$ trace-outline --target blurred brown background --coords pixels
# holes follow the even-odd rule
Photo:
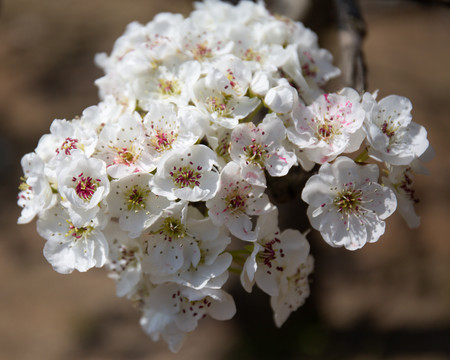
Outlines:
[[[268,297],[257,291],[250,295],[234,289],[239,313],[233,321],[225,322],[203,321],[195,332],[191,334],[179,356],[170,354],[164,343],[153,343],[141,330],[138,321],[139,316],[128,301],[116,297],[113,283],[101,269],[64,276],[53,271],[42,255],[44,240],[37,235],[34,223],[22,226],[15,225],[21,209],[15,205],[22,155],[34,149],[40,136],[47,132],[54,117],[70,119],[98,101],[94,80],[102,75],[93,62],[94,53],[111,50],[114,41],[123,31],[127,23],[135,20],[145,23],[161,10],[189,14],[192,8],[191,1],[121,0],[3,0],[0,23],[0,192],[2,198],[0,210],[0,359],[323,359],[378,359],[439,360],[450,359],[450,164],[449,160],[450,68],[450,8],[437,2],[383,1],[361,1],[368,32],[364,47],[368,69],[368,90],[380,89],[380,97],[397,93],[412,99],[414,120],[427,128],[429,139],[436,151],[436,157],[428,166],[432,176],[418,176],[416,187],[421,201],[417,208],[422,217],[422,226],[416,230],[409,230],[398,215],[388,219],[387,233],[378,242],[354,253],[328,247],[317,237],[311,240],[316,261],[311,298],[279,331],[272,324]]]

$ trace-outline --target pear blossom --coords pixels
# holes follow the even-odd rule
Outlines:
[[[239,122],[239,120],[244,118],[249,115],[252,111],[256,109],[260,102],[259,98],[244,96],[238,96],[233,89],[227,76],[226,76],[218,70],[213,69],[204,77],[199,79],[194,85],[194,103],[208,117],[210,122],[214,123],[223,127],[230,129],[234,128]]]
[[[284,148],[281,143],[286,137],[286,130],[281,120],[274,114],[268,114],[257,127],[252,123],[244,123],[235,127],[231,135],[231,140],[230,155],[233,161],[240,164],[242,169],[242,177],[252,185],[266,186],[264,171],[265,169],[271,176],[282,176],[286,175],[291,167],[296,163],[296,159],[295,155]]]
[[[119,118],[117,123],[112,123],[106,124],[99,135],[99,140],[97,146],[97,150],[94,156],[104,161],[107,165],[107,171],[110,176],[114,178],[119,178],[124,177],[133,173],[142,171],[147,172],[154,170],[156,167],[144,146],[145,138],[145,131],[141,121],[140,115],[136,112],[129,114],[124,114]]]
[[[93,267],[101,267],[106,263],[109,249],[108,243],[102,231],[106,224],[106,218],[99,216],[93,218],[79,226],[74,224],[71,220],[71,216],[65,207],[58,205],[42,215],[37,222],[37,230],[40,235],[47,240],[44,249],[44,255],[47,260],[57,272],[64,274],[70,273],[74,270],[84,272]]]
[[[362,130],[365,113],[360,103],[360,98],[356,91],[347,87],[338,94],[324,94],[317,98],[310,106],[304,106],[299,102],[297,108],[293,111],[296,133],[292,132],[288,132],[289,140],[302,149],[310,160],[320,164],[334,160],[340,154],[346,152],[352,152],[358,149],[364,139],[364,134]]]
[[[424,127],[412,121],[411,111],[412,105],[409,99],[399,96],[391,95],[382,99],[377,103],[375,99],[370,93],[365,93],[363,100],[363,104],[368,114],[367,119],[364,125],[364,129],[367,135],[367,141],[370,145],[369,150],[369,155],[377,160],[386,162],[393,165],[407,165],[424,153],[428,147],[429,143],[426,137],[427,133]]]
[[[59,157],[70,156],[74,150],[83,151],[89,158],[95,150],[95,148],[97,141],[97,135],[94,130],[81,126],[78,120],[69,121],[56,119],[52,123],[50,127],[50,133],[42,136],[35,151],[43,161],[47,163]]]
[[[147,101],[169,102],[177,105],[181,107],[188,105],[193,96],[192,91],[192,86],[200,76],[201,72],[201,65],[196,61],[189,61],[176,64],[172,67],[162,65],[157,67],[155,70],[143,76],[137,77],[136,81],[134,84],[134,90],[139,99],[139,106],[144,107]],[[151,109],[151,105],[146,107]]]
[[[143,280],[144,275],[142,269],[142,261],[144,253],[144,247],[140,240],[136,238],[130,238],[126,232],[122,230],[117,222],[110,221],[105,229],[103,229],[103,233],[108,240],[109,252],[106,266],[110,271],[109,277],[116,281],[116,295],[119,297],[132,297],[138,290],[140,284]]]
[[[242,240],[249,241],[255,241],[258,234],[254,231],[250,216],[259,215],[271,210],[273,207],[264,191],[264,187],[249,184],[241,175],[241,167],[237,164],[233,162],[229,162],[222,170],[220,177],[220,183],[219,188],[215,196],[206,202],[209,216],[214,224],[226,226],[233,235]]]
[[[215,171],[214,167],[217,163],[215,154],[209,147],[202,145],[194,145],[186,149],[174,152],[165,158],[164,162],[158,169],[151,181],[152,190],[155,194],[164,196],[171,200],[180,199],[190,201],[204,201],[212,198],[217,190],[219,178],[219,174]]]
[[[183,108],[177,111],[173,105],[164,103],[150,101],[145,104],[149,109],[141,109],[144,115],[143,120],[145,135],[144,146],[145,150],[155,167],[158,167],[161,160],[169,155],[172,151],[185,149],[185,148],[195,144],[203,135],[202,120],[198,113],[190,108]]]
[[[94,218],[101,209],[101,202],[105,199],[109,192],[110,186],[106,171],[106,164],[101,160],[93,158],[88,158],[81,153],[74,156],[68,166],[62,170],[58,176],[58,191],[61,197],[61,204],[68,209],[71,221],[76,228],[81,227],[86,223]]]
[[[56,194],[53,193],[52,185],[44,174],[45,164],[42,160],[35,152],[24,155],[21,160],[21,165],[25,176],[21,178],[21,183],[19,187],[20,191],[17,198],[17,203],[22,209],[21,214],[18,220],[19,225],[31,222],[36,215],[43,214],[46,210],[50,209],[56,204],[57,200]]]
[[[274,313],[274,321],[277,327],[281,327],[293,311],[296,311],[299,307],[303,305],[310,292],[309,281],[308,276],[313,272],[313,257],[310,254],[306,259],[298,268],[295,273],[282,278],[280,288],[279,294],[271,297],[270,301],[272,309]]]
[[[117,180],[113,180],[110,185],[110,191],[107,200],[110,215],[119,219],[120,228],[128,233],[131,238],[136,238],[140,236],[143,230],[152,225],[161,214],[162,211],[170,205],[170,201],[165,197],[155,195],[150,189],[150,181],[152,177],[149,173],[135,173]]]
[[[396,166],[392,165],[388,167],[388,176],[383,178],[383,183],[394,191],[397,199],[398,206],[398,210],[407,223],[408,227],[413,228],[417,228],[420,224],[420,219],[415,210],[414,205],[419,202],[414,187],[414,174],[411,166]]]
[[[193,331],[197,326],[200,319],[207,315],[217,320],[227,320],[233,317],[236,311],[234,300],[229,294],[222,290],[216,289],[206,289],[197,290],[172,283],[160,284],[152,290],[145,305],[140,322],[143,329],[147,333],[156,341],[161,337],[168,343],[169,347],[173,352],[177,352],[180,348],[183,342],[186,333]]]
[[[257,227],[258,239],[252,243],[253,247],[252,253],[246,260],[241,276],[241,282],[245,290],[250,292],[255,281],[259,288],[271,296],[278,296],[280,292],[281,279],[294,275],[297,271],[298,267],[305,261],[309,253],[309,244],[305,237],[299,231],[291,229],[287,229],[281,232],[278,227],[278,209],[274,210],[262,215],[258,218]]]
[[[302,192],[302,198],[308,205],[307,214],[312,227],[319,231],[326,242],[333,247],[343,246],[349,250],[355,250],[362,247],[367,243],[376,242],[385,230],[385,219],[395,211],[397,203],[395,196],[392,190],[377,183],[379,173],[378,166],[374,164],[359,165],[349,158],[341,156],[333,164],[326,163],[321,166],[319,173],[309,178]]]
[[[165,276],[160,275],[152,279],[155,284],[171,281],[186,286],[196,289],[200,289],[205,287],[219,289],[221,288],[228,278],[228,274],[227,270],[230,266],[232,259],[230,253],[224,252],[225,248],[230,244],[231,240],[226,230],[222,227],[215,226],[208,217],[204,217],[197,209],[190,207],[186,223],[186,231],[196,242],[200,251],[200,257],[198,262],[190,263],[188,267],[181,268],[177,273],[169,274]]]
[[[143,261],[143,270],[154,278],[174,274],[193,265],[195,267],[199,263],[201,256],[200,250],[196,240],[190,232],[188,226],[189,211],[188,202],[178,202],[173,204],[164,210],[159,218],[149,227],[147,235],[142,238],[146,243],[146,249]]]

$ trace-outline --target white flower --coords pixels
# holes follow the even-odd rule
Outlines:
[[[194,145],[186,149],[174,152],[166,158],[163,163],[158,167],[156,175],[151,180],[152,191],[156,194],[165,196],[170,200],[180,199],[190,201],[205,201],[213,197],[218,187],[219,175],[213,167],[217,164],[215,154],[209,147],[202,145]]]
[[[103,161],[93,158],[87,158],[83,153],[79,153],[71,159],[73,160],[63,169],[58,176],[58,190],[61,197],[61,204],[68,209],[72,223],[76,227],[81,227],[86,223],[94,218],[100,209],[100,203],[105,199],[109,192],[110,184],[106,172],[106,165]]]
[[[213,69],[204,77],[199,79],[194,86],[194,104],[208,116],[211,122],[226,128],[231,129],[235,127],[239,122],[239,120],[244,118],[259,106],[260,100],[255,97],[251,98],[246,96],[239,96],[234,92],[229,79],[222,73],[219,70]]]
[[[120,117],[117,123],[112,123],[106,124],[100,134],[96,152],[94,156],[104,161],[107,165],[108,175],[114,178],[120,178],[136,172],[148,172],[154,170],[156,167],[151,157],[144,147],[145,135],[145,130],[142,124],[140,115],[136,112],[132,114],[125,114]]]
[[[383,177],[383,182],[393,190],[397,198],[398,210],[407,223],[410,228],[417,228],[420,224],[420,218],[415,211],[414,205],[419,202],[414,189],[414,176],[412,166],[388,166],[388,177]]]
[[[109,249],[108,260],[106,264],[107,268],[112,272],[108,275],[116,281],[116,294],[119,298],[125,296],[131,298],[138,290],[140,282],[143,281],[142,261],[143,255],[143,243],[138,239],[133,239],[128,237],[127,233],[122,230],[117,222],[110,221],[103,231],[104,234],[108,241]]]
[[[193,266],[197,266],[200,260],[201,255],[197,242],[188,229],[188,206],[187,202],[178,202],[163,210],[162,214],[149,229],[148,235],[143,236],[143,240],[146,241],[146,252],[144,256],[143,270],[154,278],[173,274]]]
[[[298,107],[294,109],[293,114],[296,132],[288,132],[289,140],[303,150],[310,160],[320,164],[334,160],[336,156],[344,152],[352,152],[358,150],[364,138],[364,133],[361,128],[363,124],[365,113],[360,104],[360,99],[355,90],[349,88],[345,88],[338,94],[324,94],[316,99],[311,105],[307,106],[298,103]]]
[[[286,175],[291,167],[296,163],[296,159],[295,155],[284,148],[281,143],[286,138],[286,131],[282,121],[274,114],[268,114],[264,119],[257,127],[252,123],[244,123],[235,127],[231,135],[231,142],[230,155],[232,159],[241,166],[244,179],[253,185],[266,186],[266,181],[264,171],[266,169],[271,176],[282,176]]]
[[[197,61],[190,61],[186,62],[182,62],[171,67],[165,66],[159,66],[153,71],[147,74],[137,77],[135,81],[134,88],[136,94],[139,100],[139,106],[151,108],[151,106],[145,106],[146,102],[150,100],[162,102],[170,102],[180,106],[187,106],[192,97],[192,87],[195,82],[200,76],[201,66]]]
[[[127,231],[131,238],[139,237],[144,229],[148,228],[161,215],[161,211],[170,205],[169,200],[164,197],[153,194],[150,189],[149,183],[152,176],[147,173],[136,173],[117,180],[113,180],[110,185],[110,192],[107,201],[110,215],[119,218],[119,224],[122,230]]]
[[[39,234],[47,240],[44,249],[44,256],[57,272],[65,274],[70,273],[75,269],[83,273],[93,267],[102,267],[105,263],[107,259],[109,246],[106,239],[101,231],[106,224],[105,218],[97,216],[79,226],[74,225],[66,208],[58,205],[40,217],[37,223],[37,230]]]
[[[174,105],[157,102],[147,102],[148,109],[144,109],[146,113],[143,119],[143,123],[145,128],[145,148],[156,167],[158,167],[160,160],[164,157],[169,155],[172,151],[185,149],[196,143],[203,135],[205,126],[200,120],[197,112],[186,106],[176,112]]]
[[[185,334],[194,330],[197,326],[199,320],[208,315],[217,320],[229,320],[234,316],[236,309],[233,298],[223,290],[209,289],[196,290],[186,287],[171,283],[167,283],[159,285],[151,291],[148,301],[146,302],[140,322],[145,332],[151,336],[156,341],[161,336],[169,345],[171,351],[176,352],[179,350],[183,342]]]
[[[186,233],[196,241],[200,251],[200,259],[194,264],[188,262],[189,267],[181,268],[178,272],[164,276],[152,277],[153,283],[173,282],[196,289],[200,289],[205,287],[219,289],[221,288],[228,278],[227,270],[231,264],[232,256],[228,253],[223,252],[231,240],[227,232],[223,227],[214,225],[209,218],[203,217],[199,211],[193,207],[189,207],[186,228]]]
[[[258,237],[257,241],[253,243],[253,249],[251,254],[246,261],[241,276],[241,282],[245,290],[250,292],[255,281],[259,288],[271,296],[278,296],[280,292],[280,288],[282,280],[295,274],[301,263],[305,262],[309,252],[309,244],[305,237],[299,231],[291,229],[287,229],[280,233],[278,226],[278,212],[275,208],[275,210],[262,215],[258,218],[257,227]]]
[[[312,227],[320,231],[321,235],[328,244],[335,247],[344,246],[351,251],[362,247],[368,242],[376,242],[386,229],[384,220],[396,210],[396,199],[392,190],[377,183],[379,170],[377,165],[373,164],[362,166],[355,163],[347,157],[339,157],[333,164],[326,163],[322,165],[317,175],[313,175],[307,182],[302,192],[302,199],[309,204],[307,212]]]
[[[50,126],[50,134],[46,134],[41,137],[35,151],[46,164],[57,157],[63,157],[70,156],[74,150],[83,151],[87,157],[90,157],[94,151],[97,141],[97,135],[94,130],[82,126],[79,120],[68,121],[55,119]]]
[[[370,145],[369,150],[369,155],[377,160],[386,162],[393,165],[407,165],[423,154],[429,145],[425,128],[418,124],[411,121],[411,113],[412,107],[411,103],[407,98],[393,95],[384,98],[377,103],[373,96],[369,93],[365,93],[363,99],[363,104],[368,114],[364,129],[367,135],[367,140]]]
[[[222,170],[220,177],[220,182],[219,189],[214,197],[206,202],[209,215],[214,224],[226,226],[232,234],[242,240],[251,241],[255,241],[258,235],[252,230],[253,226],[250,216],[259,215],[268,211],[273,208],[266,194],[264,194],[264,187],[252,185],[243,179],[240,166],[233,162],[229,162]]]
[[[18,220],[18,224],[23,224],[28,223],[37,215],[43,214],[47,210],[53,207],[57,201],[56,194],[53,193],[53,190],[47,178],[44,174],[44,169],[45,165],[41,158],[34,152],[24,155],[21,160],[21,163],[24,174],[22,181],[19,187],[18,201],[17,202],[19,206],[23,208],[20,216]]]
[[[292,312],[297,310],[301,306],[303,305],[310,292],[308,276],[309,276],[313,269],[313,259],[311,255],[309,255],[304,263],[301,264],[295,273],[282,279],[279,294],[271,297],[270,301],[274,314],[274,320],[277,327],[281,327]]]

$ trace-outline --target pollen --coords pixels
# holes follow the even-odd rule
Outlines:
[[[135,185],[134,187],[127,192],[125,196],[127,201],[127,206],[129,211],[133,210],[137,212],[146,208],[146,204],[145,202],[147,198],[150,191],[148,188],[140,188],[139,186]]]
[[[360,210],[360,205],[362,201],[362,195],[363,195],[362,191],[358,189],[354,189],[352,185],[346,183],[343,190],[339,192],[337,196],[334,200],[334,204],[337,208],[339,213],[346,215],[352,214]]]
[[[188,166],[184,167],[174,167],[170,174],[172,178],[174,183],[177,187],[182,188],[188,187],[193,188],[200,185],[200,180],[202,176],[199,172],[203,167],[199,166],[195,170]]]
[[[82,172],[78,177],[74,177],[73,176],[72,181],[76,183],[75,191],[80,198],[87,201],[91,200],[92,197],[101,181],[100,179],[93,179],[93,178],[89,176],[84,176]]]

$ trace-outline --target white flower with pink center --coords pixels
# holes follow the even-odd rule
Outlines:
[[[145,129],[145,149],[155,165],[158,166],[161,159],[169,155],[171,152],[184,149],[193,145],[203,136],[202,122],[197,112],[188,107],[177,110],[173,105],[159,102],[147,102],[148,109],[143,109],[143,122]]]
[[[59,205],[42,215],[37,222],[37,229],[40,235],[47,240],[44,249],[44,256],[57,272],[64,274],[70,273],[74,270],[84,272],[93,267],[102,267],[105,263],[107,259],[109,249],[107,241],[101,230],[106,226],[106,219],[102,216],[95,217],[79,225],[75,225],[72,221],[72,216],[65,207]]]
[[[346,88],[337,94],[324,94],[319,97],[309,106],[305,106],[299,103],[292,113],[296,132],[288,132],[289,140],[302,149],[306,155],[310,160],[320,164],[334,160],[341,153],[356,151],[360,146],[365,136],[362,129],[365,113],[360,103],[360,98],[358,94],[354,89]]]
[[[208,217],[204,217],[197,208],[189,207],[186,225],[186,231],[196,242],[200,251],[200,259],[194,264],[190,262],[175,273],[164,276],[160,275],[152,278],[153,283],[158,284],[166,282],[173,282],[196,289],[200,289],[206,287],[218,289],[222,287],[228,278],[228,273],[227,271],[231,264],[232,260],[231,254],[224,252],[226,247],[230,244],[231,239],[227,230],[223,227],[214,225]]]
[[[152,190],[155,194],[164,196],[171,200],[180,199],[190,201],[205,201],[213,197],[218,187],[219,175],[213,166],[217,165],[216,155],[209,147],[202,145],[194,145],[186,149],[177,151],[166,157],[163,163],[159,166],[155,175],[151,181],[151,186]]]
[[[384,98],[377,103],[374,97],[369,93],[365,93],[363,99],[363,104],[368,114],[364,129],[367,135],[367,141],[370,145],[369,150],[369,155],[377,160],[386,162],[393,165],[407,165],[420,156],[425,152],[429,145],[427,138],[427,133],[424,127],[412,121],[411,111],[413,106],[410,101],[404,97],[393,95]]]
[[[245,262],[241,276],[241,283],[246,291],[251,292],[254,283],[256,282],[259,288],[271,296],[278,296],[280,293],[280,288],[282,279],[294,275],[301,263],[305,262],[308,255],[310,247],[306,237],[296,230],[291,229],[287,229],[280,233],[278,226],[278,210],[274,208],[274,211],[261,215],[258,219],[257,225],[258,239],[253,243],[253,248],[252,252]]]
[[[174,203],[164,210],[161,215],[150,227],[147,232],[142,238],[146,245],[146,249],[143,261],[143,271],[155,279],[172,275],[178,272],[182,272],[192,266],[196,267],[200,260],[201,254],[196,240],[189,230],[189,221],[188,221],[190,209],[187,202]]]
[[[249,115],[260,104],[260,100],[255,97],[239,96],[233,91],[228,78],[218,70],[213,69],[204,77],[199,79],[195,84],[193,89],[194,93],[194,104],[208,117],[210,122],[226,128],[231,129],[238,125],[239,121]]]
[[[249,184],[242,176],[240,166],[234,162],[229,162],[222,170],[220,177],[220,182],[219,189],[214,197],[206,202],[209,215],[214,224],[226,226],[233,235],[242,240],[249,241],[255,241],[257,238],[257,234],[253,229],[251,216],[256,216],[272,210],[273,206],[264,192],[265,188],[260,186]]]
[[[136,173],[117,180],[113,180],[110,185],[110,192],[107,198],[109,213],[112,217],[118,218],[121,229],[128,232],[130,238],[136,238],[140,236],[143,230],[147,228],[160,216],[162,211],[170,205],[170,201],[166,198],[162,196],[158,196],[151,192],[149,185],[152,175],[145,173]]]
[[[107,171],[110,176],[114,178],[121,178],[137,172],[150,172],[156,167],[144,146],[145,134],[140,115],[136,111],[132,114],[126,114],[121,116],[117,123],[112,123],[106,124],[100,134],[96,152],[93,156],[104,161],[107,165]]]
[[[156,341],[161,337],[167,342],[171,351],[176,352],[180,349],[183,343],[186,333],[193,331],[198,326],[198,321],[208,315],[212,318],[218,320],[229,320],[234,316],[236,309],[234,301],[231,295],[220,289],[212,289],[206,288],[198,290],[172,283],[166,283],[157,286],[152,290],[144,306],[143,313],[140,322],[143,329],[149,335]]]
[[[95,130],[84,127],[79,120],[74,120],[70,121],[57,119],[52,122],[50,129],[50,134],[43,135],[39,141],[38,145],[35,150],[36,154],[45,162],[45,169],[44,173],[48,177],[50,181],[55,182],[58,175],[62,168],[66,167],[68,162],[70,162],[73,155],[78,152],[83,153],[89,157],[94,153],[98,138]]]
[[[286,136],[286,130],[281,120],[274,114],[268,114],[264,119],[257,127],[252,123],[243,123],[235,127],[231,135],[231,140],[230,155],[233,161],[241,165],[243,178],[252,185],[266,186],[266,181],[264,171],[265,170],[272,176],[283,176],[287,174],[289,170],[297,161],[294,153],[288,151],[283,147],[282,142]]]
[[[93,219],[97,214],[101,208],[101,202],[105,199],[109,192],[110,186],[106,171],[106,164],[101,160],[93,158],[87,158],[81,153],[73,157],[71,162],[63,169],[58,176],[58,190],[61,197],[61,204],[68,209],[72,223],[77,227],[83,226],[87,222]]]
[[[168,102],[173,103],[180,107],[187,106],[192,98],[192,87],[196,80],[200,77],[201,67],[197,61],[182,62],[178,62],[172,66],[170,64],[159,66],[152,72],[136,78],[134,85],[134,89],[139,99],[139,106],[151,108],[151,106],[144,106],[149,101]]]
[[[397,204],[394,192],[390,189],[377,183],[379,174],[378,166],[374,164],[358,165],[352,159],[345,157],[338,157],[333,164],[326,163],[321,166],[318,174],[309,178],[302,192],[302,199],[309,204],[307,214],[313,228],[320,231],[321,235],[328,244],[335,247],[343,246],[350,250],[355,250],[361,248],[367,243],[376,242],[385,230],[385,219],[395,211]]]
[[[22,156],[21,163],[24,175],[21,179],[21,183],[19,187],[20,191],[17,198],[17,203],[22,209],[21,214],[18,220],[19,224],[29,223],[36,215],[40,215],[55,205],[57,201],[57,198],[53,191],[52,187],[44,173],[45,165],[41,158],[34,152]]]
[[[303,305],[310,292],[309,281],[308,276],[312,273],[314,265],[313,257],[310,254],[306,259],[297,269],[294,273],[284,277],[281,280],[279,294],[275,296],[271,296],[270,302],[274,315],[274,320],[277,327],[281,327],[290,315],[293,312]]]

